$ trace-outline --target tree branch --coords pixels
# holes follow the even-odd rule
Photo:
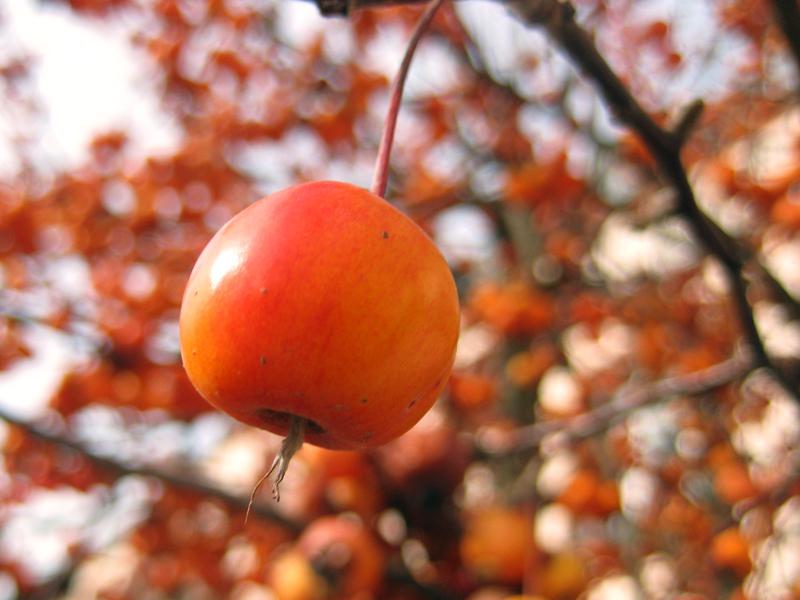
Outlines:
[[[572,418],[538,422],[509,432],[488,432],[478,435],[477,443],[481,450],[491,455],[500,455],[528,450],[539,446],[545,437],[557,433],[570,441],[584,439],[606,430],[612,425],[634,410],[650,403],[674,396],[697,396],[717,389],[744,376],[754,368],[753,361],[743,354],[698,372],[670,377],[645,385],[630,384],[621,388],[609,401],[590,411]]]
[[[735,240],[725,235],[700,209],[680,155],[683,138],[661,128],[642,108],[600,54],[589,34],[576,23],[574,7],[566,0],[532,0],[523,4],[515,4],[516,12],[530,25],[543,27],[568,55],[571,59],[597,86],[606,102],[620,120],[635,131],[642,139],[654,157],[663,175],[669,182],[676,193],[678,212],[686,218],[699,242],[722,264],[731,282],[733,297],[745,337],[753,352],[756,365],[768,368],[786,391],[799,403],[798,382],[788,373],[776,365],[768,355],[756,325],[752,309],[748,300],[742,252]]]
[[[672,137],[680,148],[690,136],[705,108],[705,104],[701,99],[697,99],[687,106],[672,131]]]
[[[788,309],[790,316],[794,319],[800,319],[800,303],[784,286],[772,273],[754,254],[750,249],[739,245],[737,250],[741,260],[742,264],[750,264],[780,303]],[[719,237],[732,247],[736,247],[736,242],[722,229],[713,221],[708,222],[714,229]]]
[[[777,21],[785,37],[796,64],[797,70],[798,80],[800,80],[800,7],[797,0],[773,0],[773,5]]]
[[[423,4],[429,0],[305,0],[308,1],[313,1],[323,16],[346,16],[358,9],[406,4]]]
[[[40,440],[81,454],[100,467],[118,475],[135,475],[155,478],[170,486],[184,489],[197,494],[218,499],[234,509],[244,513],[248,508],[249,498],[232,494],[211,484],[200,481],[193,477],[179,474],[154,467],[133,465],[99,454],[80,443],[61,434],[52,432],[42,426],[17,417],[0,408],[0,419],[13,426],[20,428],[28,434]],[[434,585],[429,585],[418,581],[401,565],[387,565],[387,577],[394,581],[414,588],[421,596],[430,600],[451,600],[455,598],[449,592]],[[253,504],[249,514],[283,527],[296,535],[303,531],[305,524],[288,519],[264,505]],[[42,590],[37,590],[31,598],[50,598],[49,591],[61,586],[70,573],[64,572],[45,584]]]
[[[203,482],[194,477],[176,473],[150,466],[129,464],[93,451],[77,441],[59,433],[55,433],[33,422],[18,418],[0,407],[0,419],[11,425],[20,428],[28,434],[40,440],[81,454],[100,467],[118,475],[136,475],[155,478],[168,485],[220,500],[232,508],[244,512],[248,505],[248,498],[232,494],[209,483]],[[284,527],[296,534],[302,530],[302,525],[286,518],[264,505],[254,504],[251,510],[251,514]]]

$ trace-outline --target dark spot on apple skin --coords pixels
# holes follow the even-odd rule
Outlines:
[[[362,405],[364,405],[368,404],[368,399],[366,398],[362,398],[360,402],[361,402]]]
[[[263,366],[265,365],[267,361],[266,357],[262,355],[259,360],[260,361],[260,365]]]
[[[260,420],[273,425],[281,425],[288,428],[293,414],[286,412],[269,409],[259,409],[254,413]],[[308,432],[316,434],[325,434],[326,430],[320,425],[314,421],[304,417],[305,423],[305,427]]]
[[[193,296],[197,296],[198,294],[198,290],[194,290],[193,295]]]
[[[365,441],[366,441],[372,438],[374,434],[372,431],[368,431],[362,436],[362,440]]]
[[[417,399],[412,399],[414,400],[411,400],[407,407],[407,410],[409,410],[414,407],[417,401]]]
[[[266,287],[262,287],[261,289],[260,287],[259,293],[263,295],[267,293],[267,289]]]
[[[382,233],[382,235],[383,239],[387,239],[390,237],[389,232],[384,230]]]

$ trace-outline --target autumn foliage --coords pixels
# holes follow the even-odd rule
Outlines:
[[[246,525],[247,496],[278,450],[281,438],[219,413],[195,391],[181,362],[178,317],[191,269],[208,241],[229,219],[270,193],[308,181],[339,180],[366,188],[370,180],[390,82],[420,6],[352,7],[348,18],[322,17],[312,2],[213,0],[60,0],[0,5],[0,38],[15,40],[0,55],[0,582],[0,597],[85,599],[380,600],[452,599],[493,600],[793,598],[800,593],[797,456],[800,433],[800,114],[797,108],[800,72],[777,9],[786,0],[674,2],[584,0],[532,3],[445,3],[420,46],[401,113],[386,199],[432,236],[454,275],[461,308],[450,324],[430,314],[414,327],[460,333],[450,378],[425,377],[433,406],[409,432],[383,445],[344,444],[359,451],[333,451],[306,444],[297,454],[276,502],[262,489]],[[139,65],[130,117],[94,131],[77,156],[64,157],[47,127],[64,98],[43,84],[46,44],[25,37],[27,17],[78,29],[89,43],[99,31],[128,50],[122,59]],[[323,361],[336,381],[368,386],[375,399],[404,380],[403,364],[426,363],[425,348],[402,345],[405,363],[389,352],[385,371],[336,370],[337,356],[324,354],[327,330],[306,332],[314,356],[270,345],[280,376],[312,380]],[[326,289],[297,278],[292,302],[324,297],[329,306],[361,284],[338,255],[316,265]],[[375,276],[388,311],[402,299],[408,278]],[[375,413],[370,432],[380,442],[407,428],[395,415]],[[403,337],[364,326],[354,356]],[[226,332],[214,329],[199,379],[225,351]],[[334,241],[345,225],[318,213],[318,230]],[[160,116],[143,131],[138,112],[147,104]],[[109,82],[99,76],[82,98],[88,105]],[[290,326],[294,313],[278,302],[270,308]],[[245,328],[257,314],[225,314]],[[242,375],[264,372],[257,355]],[[417,262],[411,249],[398,259],[409,269]]]

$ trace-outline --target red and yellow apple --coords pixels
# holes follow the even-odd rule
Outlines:
[[[324,181],[293,186],[253,203],[222,227],[203,250],[190,276],[180,313],[180,342],[184,365],[193,384],[208,402],[243,422],[286,436],[293,419],[303,419],[305,440],[333,449],[359,449],[383,444],[407,431],[430,408],[444,386],[452,366],[459,329],[459,311],[456,287],[446,262],[434,244],[418,225],[377,195],[350,184]]]

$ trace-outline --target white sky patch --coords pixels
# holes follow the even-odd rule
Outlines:
[[[591,376],[597,372],[609,367],[628,356],[633,346],[634,335],[626,325],[615,319],[606,319],[597,335],[593,334],[587,325],[579,323],[570,327],[564,332],[563,339],[564,348],[571,365],[580,375]]]
[[[537,479],[537,489],[542,496],[552,498],[558,496],[566,487],[570,482],[572,476],[579,466],[577,459],[571,452],[565,451],[559,451],[544,460],[540,469]]]
[[[637,522],[646,516],[651,509],[657,492],[658,486],[657,480],[649,471],[639,467],[632,467],[626,471],[620,482],[620,494],[622,513],[630,521]]]
[[[756,323],[764,339],[764,343],[768,352],[776,357],[792,359],[800,355],[800,322],[790,321],[790,317],[785,307],[781,305],[761,301],[755,304],[753,310]]]
[[[13,600],[18,598],[16,583],[12,576],[6,573],[0,573],[0,600]]]
[[[487,67],[492,75],[500,80],[516,79],[520,76],[522,56],[525,53],[542,53],[548,46],[544,34],[536,29],[527,27],[520,19],[512,16],[507,8],[500,3],[481,0],[476,2],[457,3],[456,11],[460,19],[480,50]]]
[[[755,549],[756,570],[746,579],[744,589],[748,597],[757,598],[776,598],[793,597],[792,588],[800,575],[800,499],[792,497],[776,510],[773,516],[774,535]]]
[[[604,223],[595,243],[592,254],[596,264],[604,276],[612,280],[625,281],[644,275],[659,277],[687,268],[695,261],[696,251],[691,241],[685,223],[677,219],[668,219],[642,229],[636,227],[623,215],[611,215]]]
[[[640,574],[640,579],[648,598],[655,600],[666,600],[674,597],[679,581],[677,573],[677,568],[673,561],[669,556],[660,554],[653,554],[644,559]]]
[[[389,78],[393,77],[400,63],[408,41],[408,35],[404,28],[398,25],[385,25],[380,28],[380,33],[374,37],[363,51],[363,65],[368,69]],[[415,52],[415,58],[409,71],[409,81],[414,70],[413,65],[418,57]],[[417,49],[422,50],[422,43]]]
[[[570,510],[563,505],[555,503],[544,506],[536,511],[534,534],[537,547],[544,551],[553,554],[564,551],[569,550],[573,540],[574,520]]]
[[[408,98],[425,97],[436,94],[443,94],[450,90],[456,89],[463,86],[465,72],[449,47],[444,42],[421,40],[411,65],[404,94]],[[392,76],[396,73],[405,52],[405,47],[402,52],[394,57]],[[409,37],[407,33],[404,37],[406,45]]]
[[[15,110],[8,106],[0,105],[0,178],[9,178],[18,173],[22,165],[13,143],[15,133],[14,123],[19,121]],[[2,91],[2,84],[0,84],[0,94],[5,95]]]
[[[582,408],[583,391],[578,381],[569,369],[559,366],[553,366],[541,378],[538,395],[539,403],[543,408],[559,415],[567,415],[574,414]]]
[[[33,124],[34,156],[42,162],[36,166],[45,172],[70,169],[86,162],[88,146],[95,136],[113,130],[124,130],[130,135],[132,152],[149,155],[172,151],[180,139],[179,127],[158,107],[157,76],[149,67],[144,53],[137,51],[128,40],[133,24],[120,18],[97,21],[77,16],[64,6],[27,0],[16,0],[4,5],[3,35],[8,41],[6,46],[20,56],[32,56],[31,81],[34,97],[42,103],[43,117]],[[0,107],[0,157],[14,152],[12,134],[8,124],[11,108]],[[31,123],[15,125],[29,127]]]
[[[487,326],[481,324],[477,324],[462,329],[459,337],[454,365],[455,369],[466,368],[486,358],[489,354],[493,352],[500,341],[496,332]]]
[[[485,214],[477,208],[466,206],[459,206],[440,212],[434,220],[434,236],[437,244],[447,259],[452,262],[457,262],[461,260],[487,260],[492,256],[496,242],[492,226]]]
[[[126,588],[132,581],[140,562],[140,553],[133,545],[121,543],[106,549],[101,553],[91,556],[84,560],[72,579],[70,583],[70,593],[61,600],[78,600],[82,598],[99,598],[106,592]]]
[[[203,466],[204,474],[212,480],[223,484],[226,488],[239,492],[249,492],[255,480],[268,466],[266,461],[272,450],[272,445],[280,438],[254,429],[247,429],[234,433],[215,449]],[[290,471],[287,475],[287,480],[295,477]],[[286,497],[291,496],[287,492]]]
[[[587,596],[587,600],[643,600],[644,596],[636,582],[631,576],[625,575],[612,575],[593,584]]]
[[[674,437],[679,428],[676,419],[676,412],[668,405],[645,406],[636,411],[629,416],[627,422],[631,444],[639,456],[639,460],[643,464],[657,467],[663,463],[664,457],[669,455],[674,444]]]
[[[153,268],[147,264],[137,263],[127,268],[123,277],[122,286],[126,294],[133,299],[142,300],[150,296],[155,290],[157,286],[157,282],[156,275]]]
[[[796,296],[800,296],[800,270],[796,269],[800,261],[800,239],[791,239],[785,241],[779,231],[774,231],[778,235],[771,236],[768,231],[764,244],[764,252],[763,259],[769,268],[784,284],[790,292]]]
[[[111,491],[113,502],[109,502],[104,494],[98,490],[85,493],[68,488],[35,491],[24,503],[8,507],[8,517],[0,534],[0,556],[24,563],[34,576],[47,577],[69,562],[69,543],[81,543],[90,549],[104,548],[117,539],[143,518],[143,509],[150,496],[148,485],[134,477],[120,479]]]
[[[796,404],[785,395],[775,395],[770,401],[760,421],[750,421],[739,423],[732,437],[733,444],[739,452],[751,458],[753,462],[765,468],[772,469],[779,468],[780,464],[788,449],[795,448],[800,437],[800,415]]]
[[[404,88],[403,97],[405,101],[416,98],[426,97],[459,87],[463,82],[464,73],[458,60],[448,46],[443,43],[422,38],[415,52]],[[382,27],[379,34],[373,38],[363,51],[364,59],[363,63],[367,69],[383,75],[390,80],[394,78],[405,54],[411,32],[397,25]]]
[[[326,148],[322,140],[312,129],[304,127],[296,127],[287,132],[278,143],[269,141],[240,144],[231,149],[230,159],[238,169],[257,181],[262,192],[269,193],[296,183],[296,171],[299,170],[316,173],[324,169],[326,162]]]
[[[64,537],[71,537],[75,542],[82,537],[79,532],[87,523],[92,514],[98,510],[99,504],[97,497],[64,489],[55,491],[37,491],[22,505],[12,509],[9,521],[5,524],[0,540],[0,554],[9,559],[23,562],[36,575],[42,577],[49,575],[59,566],[67,562],[68,554],[64,544]]]
[[[283,39],[300,48],[311,44],[328,26],[328,19],[321,16],[316,6],[310,2],[277,2],[277,19],[276,24],[277,30]]]
[[[46,406],[67,370],[81,360],[75,349],[75,344],[70,342],[67,337],[41,326],[31,326],[23,337],[33,352],[31,357],[17,362],[3,372],[0,378],[0,406],[7,409],[20,418],[33,418],[40,415]],[[5,436],[0,433],[0,440]]]
[[[342,19],[329,19],[325,25],[323,37],[323,50],[327,58],[333,62],[338,63],[346,63],[354,58],[358,49],[352,31],[352,27],[350,21]]]

